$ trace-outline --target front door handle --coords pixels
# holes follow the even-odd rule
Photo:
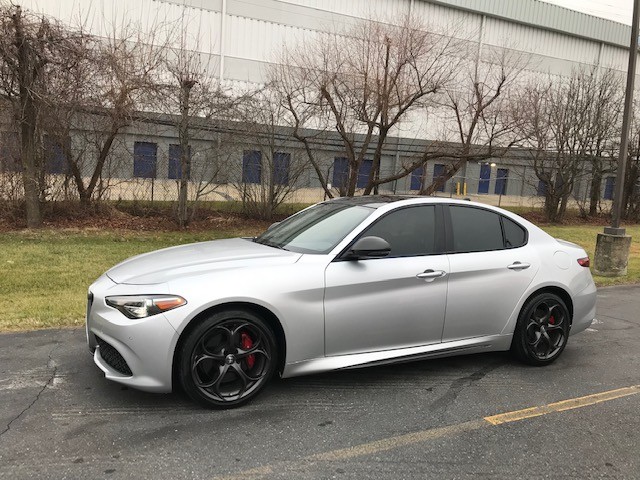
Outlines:
[[[525,263],[517,261],[512,264],[506,267],[509,269],[514,270],[523,270],[529,268],[531,265],[529,263]]]
[[[416,278],[426,280],[433,280],[437,278],[443,277],[446,273],[445,271],[428,269],[423,272],[416,275]]]

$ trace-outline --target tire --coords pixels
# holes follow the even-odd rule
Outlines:
[[[570,315],[565,303],[560,297],[551,293],[545,292],[536,295],[527,301],[521,310],[513,337],[511,350],[519,360],[527,364],[535,366],[543,366],[554,362],[562,353],[567,343],[570,326]]]
[[[197,325],[186,337],[180,352],[179,374],[182,387],[189,397],[199,404],[208,408],[231,408],[240,406],[250,401],[265,387],[275,370],[278,361],[275,336],[267,323],[258,316],[250,312],[241,310],[231,310],[214,314]]]

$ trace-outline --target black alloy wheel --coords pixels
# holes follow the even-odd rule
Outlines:
[[[195,401],[207,407],[226,408],[239,406],[247,402],[262,390],[274,372],[277,361],[276,340],[269,326],[259,317],[250,312],[237,310],[218,313],[200,323],[186,338],[181,351],[180,366],[181,383],[186,393]]]
[[[549,293],[541,293],[528,301],[524,306],[519,317],[512,343],[512,349],[518,358],[524,362],[533,365],[540,366],[549,364],[558,358],[566,346],[569,334],[570,320],[570,314],[563,300],[555,294]]]

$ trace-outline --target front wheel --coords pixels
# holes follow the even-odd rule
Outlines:
[[[247,402],[259,393],[265,386],[275,370],[277,363],[277,352],[275,336],[269,326],[258,316],[250,312],[238,310],[216,313],[199,324],[189,333],[181,349],[180,364],[180,378],[183,389],[195,401],[209,408],[227,408],[239,406]]]
[[[557,359],[565,348],[568,339],[570,323],[570,314],[563,300],[555,294],[549,293],[541,293],[532,298],[524,305],[519,317],[512,343],[512,351],[522,362],[536,366],[542,366],[551,363]]]

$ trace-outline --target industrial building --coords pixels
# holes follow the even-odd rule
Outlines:
[[[463,26],[459,33],[477,44],[477,56],[486,48],[508,48],[526,54],[530,60],[528,69],[544,75],[567,76],[575,69],[586,66],[619,71],[622,76],[626,70],[630,30],[628,26],[535,0],[174,0],[56,0],[22,0],[23,8],[52,16],[72,24],[80,19],[93,34],[106,35],[114,25],[128,21],[141,25],[151,35],[158,22],[182,23],[189,36],[188,48],[201,52],[208,60],[210,71],[222,84],[238,89],[264,82],[265,67],[275,60],[283,45],[313,37],[315,32],[342,28],[364,18],[390,18],[407,13],[439,26],[454,25]],[[175,128],[160,121],[156,123],[146,121],[128,127],[120,143],[118,156],[124,160],[112,168],[112,175],[142,184],[151,179],[156,198],[170,198],[174,188],[177,134]],[[540,192],[537,180],[519,154],[515,153],[498,159],[468,164],[464,170],[446,184],[442,193],[448,195],[485,196],[486,201],[518,203],[535,201]],[[382,168],[392,169],[400,157],[418,143],[430,140],[428,132],[421,134],[421,138],[399,136],[391,141],[382,162]],[[418,172],[383,187],[385,191],[408,192],[419,190],[421,174],[428,180],[439,174],[443,163],[428,163],[426,172]],[[238,171],[225,181],[253,181],[257,172],[245,171],[252,166],[252,150],[239,142],[234,148]],[[300,188],[294,200],[313,201],[323,197],[313,170],[309,170],[297,180]],[[339,170],[344,153],[333,143],[317,146],[328,170]],[[283,143],[283,166],[293,156],[304,155],[300,146],[293,140]],[[216,131],[202,132],[195,144],[207,145],[215,141]],[[605,200],[613,194],[613,178],[603,179],[602,187]],[[586,183],[574,194],[587,197]],[[116,198],[127,193],[113,191],[112,197]]]

